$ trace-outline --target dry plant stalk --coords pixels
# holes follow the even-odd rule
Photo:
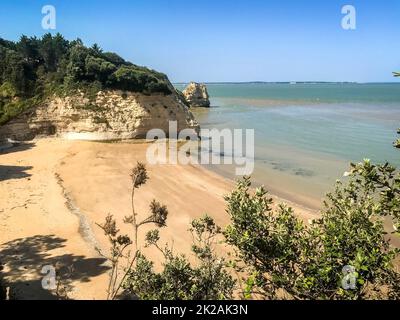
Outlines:
[[[112,300],[116,298],[128,273],[132,268],[135,262],[139,253],[138,236],[139,228],[144,225],[152,223],[161,228],[166,226],[166,221],[168,214],[167,206],[162,205],[154,199],[150,205],[150,215],[138,223],[137,217],[138,215],[135,209],[135,190],[139,188],[147,182],[148,178],[146,167],[139,161],[130,174],[132,186],[131,197],[131,215],[124,217],[123,222],[132,225],[133,231],[132,239],[127,235],[119,235],[120,230],[117,227],[116,221],[111,214],[108,214],[104,224],[96,224],[103,230],[111,245],[110,256],[104,255],[99,248],[96,248],[100,255],[104,257],[111,262],[111,266],[110,277],[107,292],[107,300]],[[126,258],[127,263],[121,278],[119,272],[122,258]],[[133,250],[133,255],[131,254]]]

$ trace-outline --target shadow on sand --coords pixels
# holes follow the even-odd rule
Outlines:
[[[105,264],[106,260],[102,258],[88,258],[71,254],[66,254],[56,255],[52,250],[64,248],[66,240],[52,235],[40,235],[36,236],[18,239],[2,244],[0,248],[0,279],[2,276],[6,280],[14,299],[57,299],[61,298],[51,291],[42,288],[42,279],[45,275],[41,273],[43,266],[52,266],[56,269],[57,275],[57,282],[69,290],[73,281],[86,282],[90,282],[91,278],[108,271],[109,267]]]
[[[0,165],[0,182],[3,181],[13,179],[20,179],[27,178],[31,176],[32,175],[26,172],[26,171],[30,170],[34,167],[30,166],[8,166]]]
[[[22,142],[16,142],[8,143],[8,142],[4,144],[0,144],[0,156],[6,154],[28,150],[34,147],[35,145],[35,143],[27,142],[28,143]]]
[[[25,172],[33,168],[30,166],[16,166],[2,165],[2,155],[11,153],[24,151],[32,148],[36,145],[33,143],[11,143],[7,142],[6,144],[0,144],[0,182],[11,179],[20,179],[27,178],[31,176],[31,174]]]

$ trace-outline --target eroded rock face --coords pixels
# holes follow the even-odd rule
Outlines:
[[[209,94],[208,94],[206,86],[204,84],[194,83],[196,82],[192,82],[184,89],[183,94],[191,107],[210,107]]]
[[[39,136],[47,136],[51,135],[71,139],[98,140],[107,140],[145,138],[148,131],[152,129],[160,129],[169,135],[169,121],[177,121],[178,131],[189,128],[198,133],[199,126],[186,105],[176,94],[166,95],[159,94],[151,95],[145,95],[137,93],[125,93],[118,91],[107,91],[98,93],[95,99],[91,101],[82,93],[66,97],[55,97],[39,106],[33,107],[4,125],[0,127],[0,141],[8,138],[15,140],[29,140]]]

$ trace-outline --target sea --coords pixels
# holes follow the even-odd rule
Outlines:
[[[392,146],[397,137],[397,130],[400,126],[400,83],[262,83],[207,83],[211,104],[211,108],[193,108],[192,111],[203,129],[254,129],[255,139],[255,168],[251,178],[255,186],[263,185],[273,194],[285,199],[313,209],[319,209],[326,193],[332,191],[336,180],[342,179],[351,162],[359,162],[366,158],[378,163],[388,162],[400,167],[400,152]],[[209,165],[210,169],[231,179],[237,179],[232,166],[222,165]],[[174,84],[178,89],[183,90],[186,84]]]

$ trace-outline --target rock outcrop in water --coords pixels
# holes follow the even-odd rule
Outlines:
[[[173,93],[169,95],[159,94],[146,95],[141,93],[134,93],[118,91],[99,91],[95,98],[89,99],[82,91],[72,96],[60,97],[55,96],[38,106],[34,106],[0,127],[0,141],[8,138],[15,140],[29,140],[36,137],[53,135],[69,139],[106,140],[144,138],[149,130],[157,128],[165,131],[168,135],[169,127],[169,121],[177,121],[178,131],[188,128],[198,132],[199,126],[189,109],[177,94]]]
[[[206,86],[204,84],[194,83],[196,82],[192,82],[184,89],[183,94],[191,107],[210,107],[210,103],[209,96]]]

